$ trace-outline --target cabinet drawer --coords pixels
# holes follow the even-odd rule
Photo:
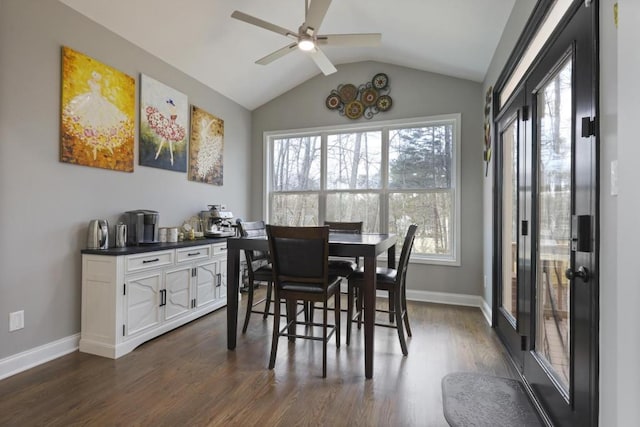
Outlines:
[[[149,253],[130,255],[126,257],[126,269],[127,273],[145,270],[162,266],[172,265],[174,262],[174,250],[169,250],[167,251],[160,251]]]
[[[224,244],[215,244],[211,247],[213,247],[213,251],[212,256],[222,255],[226,255],[227,251],[227,248],[226,243],[222,243]]]
[[[205,246],[198,246],[180,249],[176,250],[176,257],[178,263],[191,261],[194,260],[206,259],[210,258],[211,254],[211,248],[210,244]]]

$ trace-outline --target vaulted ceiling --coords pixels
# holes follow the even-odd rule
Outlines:
[[[315,63],[303,52],[295,51],[267,65],[257,65],[254,61],[292,42],[284,36],[231,18],[232,11],[237,10],[296,32],[305,19],[305,0],[59,0],[70,7],[248,109],[252,110],[320,73]],[[322,47],[323,52],[338,69],[341,64],[370,60],[399,65],[476,81],[482,81],[516,0],[347,0],[333,0],[319,29],[320,34],[382,33],[382,41],[379,47]]]

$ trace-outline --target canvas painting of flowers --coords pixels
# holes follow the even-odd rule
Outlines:
[[[223,185],[223,157],[224,135],[224,121],[217,117],[195,106],[192,106],[191,117],[191,134],[189,148],[189,168],[188,179],[192,181],[201,182],[216,185]]]
[[[141,74],[140,127],[139,150],[139,164],[141,165],[183,172],[187,170],[187,136],[189,107],[186,95],[148,76]]]
[[[60,158],[62,162],[121,171],[132,172],[133,166],[135,103],[135,82],[134,78],[79,52],[67,47],[62,47],[62,74],[60,144]]]

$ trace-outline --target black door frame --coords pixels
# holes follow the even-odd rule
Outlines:
[[[574,182],[575,186],[590,184],[594,190],[595,195],[589,203],[595,219],[592,234],[595,248],[591,254],[575,254],[576,268],[579,257],[589,256],[597,269],[599,258],[598,246],[599,238],[599,183],[600,173],[598,141],[599,133],[597,122],[599,103],[599,68],[598,49],[599,45],[598,0],[593,0],[589,6],[591,9],[590,18],[593,31],[590,42],[593,47],[592,72],[589,76],[591,82],[593,105],[588,115],[594,118],[594,134],[591,152],[595,161],[593,173],[586,182]],[[599,349],[598,345],[599,297],[598,272],[592,270],[593,280],[589,300],[580,302],[588,304],[593,314],[589,326],[595,339],[589,341],[587,347],[580,349],[589,351],[589,378],[574,379],[590,386],[589,405],[587,418],[590,426],[598,425],[598,392],[599,376],[598,371]],[[501,111],[498,101],[500,93],[508,79],[552,4],[554,0],[539,0],[495,86],[493,95],[494,129],[497,129],[497,120],[510,105],[514,99],[508,99]],[[500,230],[501,188],[499,180],[501,174],[497,160],[494,164],[494,216],[493,220],[494,232],[493,245],[494,251],[493,264],[492,326],[496,328],[499,321],[499,280],[501,273],[500,253],[497,249],[501,249],[500,234],[494,230]],[[518,88],[531,77],[532,70],[536,67],[541,58],[547,54],[550,47],[558,38],[580,7],[586,7],[584,0],[574,0],[567,13],[552,34],[528,72],[519,83]],[[523,383],[540,411],[543,405],[523,376]],[[580,110],[581,106],[576,106],[575,116],[578,121],[586,112]],[[493,143],[497,146],[499,133],[493,132]],[[577,133],[575,138],[577,144],[581,133]],[[510,98],[515,97],[518,91],[516,89]],[[555,420],[565,425],[564,420]],[[567,418],[567,423],[571,426],[571,420]],[[543,418],[547,416],[542,409]],[[573,129],[580,129],[576,124]],[[545,422],[551,422],[548,417]]]

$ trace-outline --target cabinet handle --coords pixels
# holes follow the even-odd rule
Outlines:
[[[161,300],[160,305],[161,307],[166,305],[166,290],[160,290],[160,296]]]
[[[143,260],[142,263],[144,264],[148,263],[157,262],[159,261],[159,258],[154,258],[156,259],[147,260]]]
[[[191,256],[195,256],[200,255],[200,252],[195,252],[197,253],[188,253],[189,258]]]
[[[216,276],[217,274],[217,283],[216,287],[220,287],[221,285],[221,273],[217,273]]]
[[[225,251],[226,253],[227,249],[226,247],[223,247],[221,248],[220,249],[221,252]]]

